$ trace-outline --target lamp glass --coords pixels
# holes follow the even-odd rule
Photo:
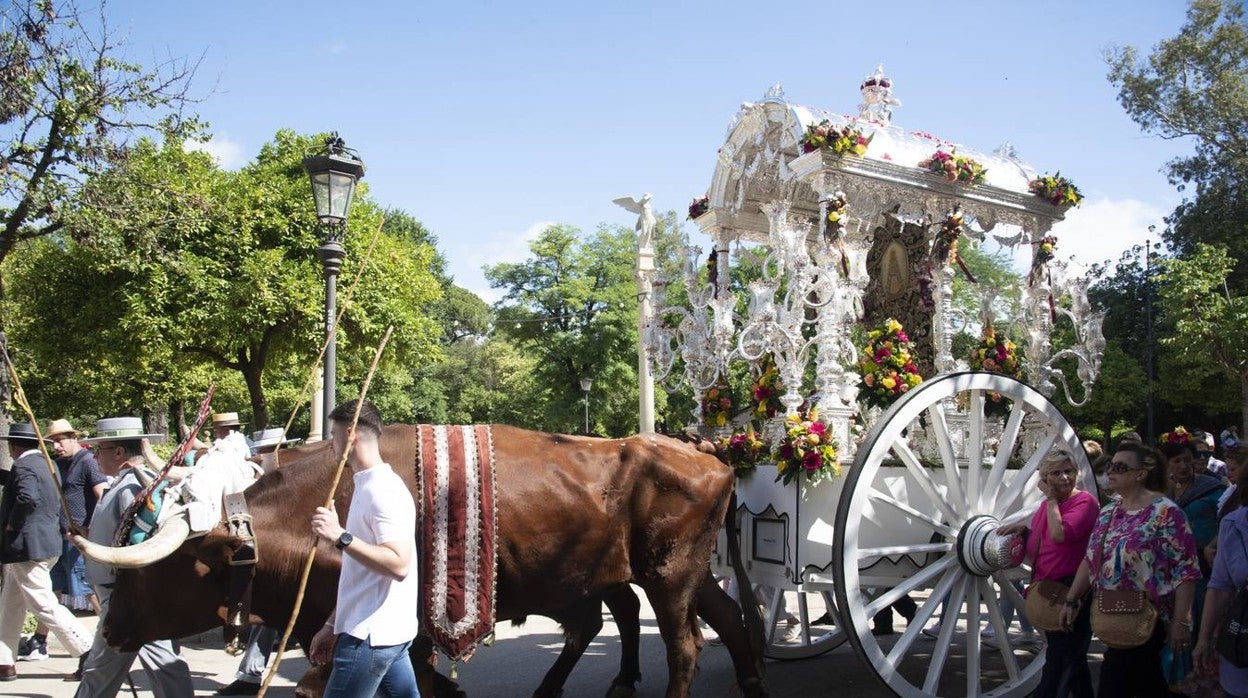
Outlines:
[[[581,388],[584,392],[588,392],[591,390],[593,381],[591,378],[586,377],[580,379],[580,384]]]

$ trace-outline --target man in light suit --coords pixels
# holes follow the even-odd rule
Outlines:
[[[145,434],[141,419],[134,417],[118,417],[98,420],[95,437],[83,441],[97,446],[97,460],[102,473],[116,478],[95,508],[88,535],[90,541],[111,546],[115,535],[122,522],[121,517],[143,488],[134,471],[144,466],[142,439],[154,441],[165,438],[159,434]],[[97,628],[96,637],[84,664],[76,698],[110,698],[117,695],[134,661],[137,657],[151,681],[153,694],[158,698],[182,698],[195,695],[188,666],[179,654],[177,644],[169,639],[144,644],[137,652],[123,652],[109,646],[102,636],[103,622]],[[88,559],[86,565],[88,579],[94,586],[102,608],[101,619],[107,615],[114,579],[114,568]]]
[[[14,462],[0,501],[0,562],[3,566],[3,587],[0,591],[0,681],[13,681],[17,676],[14,659],[27,609],[56,636],[73,657],[81,657],[91,647],[91,635],[69,610],[60,604],[52,588],[50,570],[61,554],[63,535],[58,484],[40,450],[35,430],[31,424],[13,424],[6,438]]]

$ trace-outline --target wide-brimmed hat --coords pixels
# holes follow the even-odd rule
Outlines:
[[[80,440],[85,444],[95,444],[109,442],[138,440],[146,438],[153,443],[159,443],[165,439],[165,435],[156,433],[144,433],[144,427],[141,419],[137,417],[116,417],[97,420],[96,431],[96,436]]]
[[[49,438],[63,434],[69,434],[75,437],[79,436],[78,432],[67,419],[62,418],[54,420],[49,423],[44,435]]]
[[[215,413],[212,415],[211,426],[214,428],[220,427],[241,426],[243,423],[239,421],[239,416],[237,412],[224,412],[222,413]]]
[[[254,448],[261,448],[273,446],[287,446],[298,442],[302,439],[281,439],[285,431],[281,428],[269,428],[253,432],[252,440]]]
[[[9,432],[7,436],[0,436],[0,440],[7,440],[17,442],[22,442],[34,444],[38,443],[39,439],[32,424],[28,423],[15,423],[10,425]],[[48,439],[43,439],[46,443]]]

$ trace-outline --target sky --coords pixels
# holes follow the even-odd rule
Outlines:
[[[1162,171],[1166,162],[1191,150],[1193,144],[1144,134],[1124,113],[1106,76],[1105,52],[1113,46],[1133,45],[1145,52],[1180,28],[1187,5],[1177,0],[1002,2],[779,3],[720,2],[287,2],[113,0],[104,12],[111,29],[125,39],[127,57],[149,65],[172,58],[198,60],[195,110],[210,124],[214,139],[206,147],[226,168],[240,167],[282,127],[308,134],[336,130],[366,163],[369,192],[381,205],[406,210],[436,235],[456,283],[493,302],[501,296],[481,274],[482,265],[525,259],[529,243],[547,224],[566,223],[590,233],[602,223],[632,226],[636,217],[611,203],[614,198],[652,192],[655,211],[683,210],[708,187],[727,126],[743,102],[756,101],[777,82],[791,102],[848,114],[857,111],[859,82],[882,63],[901,102],[892,122],[987,152],[1008,141],[1038,172],[1061,172],[1077,183],[1087,200],[1055,227],[1060,253],[1088,263],[1111,259],[1147,237],[1181,199]],[[687,223],[696,244],[710,245]]]

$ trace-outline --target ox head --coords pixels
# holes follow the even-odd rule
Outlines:
[[[244,542],[229,533],[223,521],[203,536],[192,537],[186,512],[176,505],[149,540],[119,549],[95,544],[76,536],[74,541],[88,558],[116,568],[116,578],[102,632],[110,645],[131,652],[150,641],[181,637],[222,627],[232,568],[230,562]],[[332,477],[334,460],[327,441],[283,453],[281,469],[263,476],[246,493],[260,556],[254,571],[252,612],[271,625],[287,622],[303,557],[311,541],[310,521],[316,506],[321,504]],[[305,624],[314,632],[332,608],[339,564],[336,554],[318,547],[316,570],[308,586],[308,596],[295,637],[301,641]],[[344,501],[338,497],[336,506],[345,513]]]

